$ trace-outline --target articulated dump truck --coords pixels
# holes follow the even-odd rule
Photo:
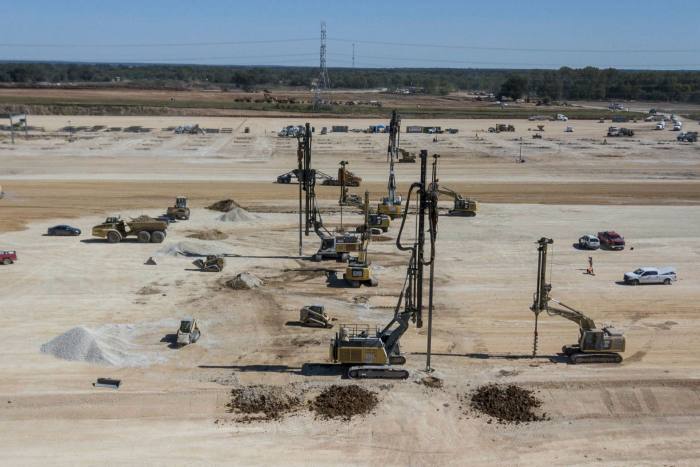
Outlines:
[[[106,239],[110,243],[118,243],[129,236],[136,237],[139,243],[160,243],[165,239],[168,223],[148,216],[142,216],[127,221],[123,220],[118,217],[108,217],[104,223],[94,226],[92,232],[92,236]]]

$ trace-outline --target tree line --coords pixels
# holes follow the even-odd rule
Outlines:
[[[371,89],[385,87],[389,89],[414,88],[429,94],[444,95],[457,90],[483,91],[513,98],[530,98],[546,100],[656,100],[700,103],[700,71],[663,71],[600,69],[593,67],[577,69],[565,67],[556,70],[454,69],[397,68],[387,69],[338,68],[329,70],[332,88]],[[215,86],[224,89],[241,89],[248,90],[282,86],[308,88],[317,75],[317,69],[312,67],[178,65],[87,64],[71,63],[6,63],[0,63],[0,82],[31,86],[43,83],[119,83],[124,86],[185,88]]]

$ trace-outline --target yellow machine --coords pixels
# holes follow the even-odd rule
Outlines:
[[[175,205],[168,207],[166,213],[167,217],[171,219],[184,220],[188,220],[190,217],[190,210],[187,206],[187,198],[183,196],[177,196],[176,199]]]
[[[339,206],[351,206],[359,208],[364,212],[366,207],[369,210],[368,215],[368,222],[370,229],[374,228],[379,229],[383,232],[387,232],[391,225],[391,219],[388,215],[376,213],[373,209],[361,201],[361,199],[356,194],[348,194],[348,189],[342,186],[341,187],[341,195],[339,201]],[[362,227],[357,229],[362,231]]]
[[[387,156],[389,166],[388,195],[379,202],[377,209],[378,214],[388,215],[391,219],[397,218],[402,216],[402,197],[396,194],[396,184],[394,167],[395,161],[399,160],[399,146],[400,124],[400,118],[395,110],[392,113],[389,129],[389,142]]]
[[[549,295],[552,287],[546,280],[547,258],[548,246],[552,244],[554,240],[542,237],[538,242],[538,269],[537,286],[531,310],[535,313],[535,328],[533,350],[533,356],[536,355],[538,334],[537,329],[538,316],[543,311],[552,316],[560,316],[576,323],[579,327],[579,340],[577,344],[563,346],[562,351],[569,359],[572,364],[587,363],[619,363],[623,360],[619,352],[625,352],[625,338],[622,332],[611,327],[597,328],[593,320],[581,312],[553,299]],[[550,301],[556,303],[559,307],[550,305]]]
[[[436,192],[452,197],[453,201],[453,209],[449,210],[449,215],[453,216],[472,217],[476,216],[478,209],[478,205],[477,201],[468,198],[464,198],[462,195],[447,187],[439,186]]]
[[[371,229],[369,225],[369,193],[365,191],[364,215],[364,223],[361,234],[361,247],[357,257],[350,257],[343,276],[344,280],[352,287],[359,287],[364,284],[373,287],[378,285],[377,279],[373,277],[371,266],[368,256],[368,247],[371,240]]]
[[[403,364],[407,361],[400,351],[399,342],[413,320],[418,328],[422,327],[424,266],[430,266],[428,304],[428,340],[430,341],[430,322],[432,313],[435,252],[434,248],[437,234],[437,193],[428,191],[428,186],[425,182],[427,151],[421,151],[421,182],[412,184],[407,197],[406,208],[410,202],[411,194],[415,191],[419,198],[416,213],[417,234],[409,247],[402,244],[402,235],[407,215],[407,208],[404,212],[396,242],[398,250],[411,252],[406,277],[395,308],[393,319],[382,329],[377,328],[371,333],[369,325],[355,324],[341,324],[338,331],[330,344],[330,359],[334,362],[347,366],[347,377],[355,378],[407,379],[409,375],[408,370],[394,366]],[[426,258],[424,254],[424,246],[426,239],[425,225],[426,215],[428,220],[427,228],[430,239],[430,255]],[[436,157],[433,167],[433,181],[435,181]]]

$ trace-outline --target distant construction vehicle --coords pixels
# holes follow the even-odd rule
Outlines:
[[[225,260],[223,256],[219,255],[207,255],[205,259],[199,259],[195,260],[192,264],[199,268],[203,272],[219,272],[223,271],[225,264]]]
[[[201,333],[196,318],[186,318],[180,321],[180,325],[176,334],[176,339],[175,341],[178,346],[185,346],[197,342],[201,336]]]
[[[344,178],[346,186],[359,187],[362,179],[349,171],[343,172],[344,168],[340,168],[338,172],[338,178],[335,178],[325,173],[318,170],[314,170],[316,180],[320,180],[322,185],[329,186],[341,186],[341,178]],[[278,176],[276,179],[276,183],[285,184],[290,184],[295,179],[294,183],[299,183],[299,169],[295,169],[293,170]]]
[[[400,126],[400,118],[395,109],[392,113],[389,129],[389,142],[387,155],[389,166],[388,193],[378,205],[377,212],[388,216],[392,219],[402,216],[402,201],[401,196],[396,194],[396,183],[394,167],[395,162],[398,158],[399,148]]]
[[[509,124],[498,124],[494,127],[489,127],[488,130],[489,133],[512,132],[516,131],[513,125]]]
[[[10,251],[0,251],[0,264],[7,265],[13,264],[17,259],[17,255],[16,251],[12,250]]]
[[[634,136],[634,131],[631,129],[619,127],[615,127],[612,126],[608,128],[608,130],[607,137],[630,137]]]
[[[462,195],[447,187],[439,186],[435,189],[438,193],[450,196],[453,200],[453,208],[449,210],[448,215],[453,216],[472,217],[476,216],[478,209],[478,205],[477,201],[462,197]]]
[[[188,220],[190,217],[190,210],[187,206],[187,198],[182,196],[176,197],[175,205],[168,207],[166,212],[166,216],[171,219],[184,220]]]
[[[373,273],[368,255],[368,249],[371,239],[371,228],[369,225],[369,193],[365,191],[364,214],[364,223],[361,232],[361,247],[357,257],[350,257],[343,277],[348,284],[353,287],[359,287],[363,284],[369,286],[374,287],[379,284]]]
[[[302,326],[309,327],[332,328],[331,319],[325,311],[324,305],[308,305],[301,308],[299,321]]]
[[[548,255],[548,248],[554,240],[542,237],[538,242],[538,268],[537,285],[531,310],[535,315],[535,326],[533,350],[533,356],[536,356],[538,335],[537,328],[538,316],[543,311],[552,316],[560,316],[576,323],[579,327],[579,340],[577,344],[563,346],[562,351],[569,359],[572,364],[587,363],[619,363],[623,360],[620,353],[625,351],[625,338],[622,332],[610,327],[597,328],[593,320],[581,312],[549,297],[552,287],[546,280],[546,275]],[[549,302],[553,302],[560,306],[552,306]]]
[[[415,163],[416,159],[415,155],[401,148],[399,148],[400,157],[398,160],[399,163]]]
[[[371,333],[368,325],[358,324],[340,324],[339,330],[331,341],[329,350],[331,360],[347,367],[347,376],[353,378],[406,379],[409,375],[409,371],[395,366],[406,363],[406,357],[401,354],[399,344],[401,338],[409,327],[411,321],[415,322],[418,328],[422,327],[424,265],[430,265],[429,283],[432,290],[435,255],[434,247],[437,234],[437,193],[429,193],[426,179],[427,151],[421,151],[421,177],[420,182],[413,183],[407,195],[407,205],[414,191],[418,196],[418,208],[416,212],[418,231],[411,246],[403,246],[402,241],[402,234],[409,209],[403,210],[401,228],[397,236],[397,246],[400,250],[411,252],[405,280],[394,313],[393,319],[383,328]],[[429,224],[428,229],[431,247],[429,259],[425,259],[424,254],[426,216]],[[428,304],[429,318],[432,313],[432,294],[428,294]],[[437,157],[432,168],[435,174]],[[435,176],[431,186],[437,186]]]
[[[148,216],[141,216],[126,222],[118,217],[109,217],[102,223],[97,225],[92,228],[92,235],[100,238],[104,238],[110,243],[118,243],[130,236],[136,236],[139,243],[160,243],[165,239],[168,223],[165,221],[154,219]]]

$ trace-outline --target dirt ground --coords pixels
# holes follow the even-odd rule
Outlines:
[[[319,247],[315,236],[305,237],[303,255],[298,257],[296,221],[297,186],[272,184],[276,176],[296,166],[295,140],[274,136],[283,125],[302,123],[270,118],[33,117],[31,124],[45,129],[11,145],[6,137],[0,141],[0,249],[18,250],[19,262],[0,268],[5,357],[0,362],[0,451],[10,465],[126,463],[132,465],[254,464],[515,465],[696,465],[700,454],[700,366],[698,362],[700,247],[700,146],[676,143],[673,131],[653,131],[650,123],[625,124],[636,129],[635,138],[603,139],[607,124],[592,122],[546,123],[543,140],[531,139],[534,122],[512,121],[517,132],[494,134],[481,131],[497,122],[461,120],[404,123],[459,128],[457,135],[401,135],[402,148],[440,153],[440,182],[481,201],[477,218],[439,217],[432,364],[444,387],[437,390],[418,383],[425,375],[426,329],[411,327],[401,341],[411,378],[400,382],[361,381],[380,398],[374,413],[348,421],[322,420],[303,410],[278,420],[241,423],[226,409],[232,387],[252,384],[297,385],[312,393],[347,381],[327,366],[329,342],[340,323],[386,324],[391,318],[408,259],[391,241],[371,243],[370,253],[380,286],[348,290],[327,281],[325,269],[343,270],[338,262],[313,263],[305,259]],[[610,323],[625,331],[627,346],[622,365],[571,366],[556,354],[579,337],[575,324],[556,317],[540,317],[539,357],[531,359],[533,332],[532,300],[537,262],[535,241],[542,236],[553,237],[552,296],[586,312],[600,324]],[[312,148],[316,167],[332,175],[343,158],[364,181],[356,194],[368,187],[375,200],[382,194],[386,176],[386,136],[358,133],[319,135],[318,128],[341,122],[318,119]],[[131,354],[148,355],[149,365],[111,366],[63,360],[41,352],[41,345],[74,327],[122,326]],[[498,426],[461,407],[462,396],[481,384],[514,383],[535,391],[550,419],[523,425]],[[160,214],[178,193],[189,196],[193,208],[191,220],[171,224],[164,244],[107,244],[90,238],[90,227],[110,215]],[[676,266],[679,278],[674,285],[630,287],[618,284],[624,273],[638,266]],[[196,258],[173,254],[189,243],[230,253],[223,274],[199,273],[190,264]],[[626,237],[628,248],[621,252],[576,250],[572,245],[582,234],[615,228]],[[301,305],[323,303],[336,324],[331,330],[295,327]],[[250,221],[226,222],[203,206],[230,196],[258,216]],[[203,337],[194,345],[173,349],[171,338],[185,315],[199,318]],[[70,125],[154,128],[150,133],[80,132],[72,137],[59,129]],[[176,135],[160,129],[193,122],[208,128],[232,128],[232,134]],[[318,189],[327,224],[338,225],[337,188]],[[231,290],[224,281],[245,270],[265,281],[257,290]],[[46,237],[46,228],[62,222],[82,228],[81,237]],[[418,164],[399,164],[397,175],[402,190],[418,177]],[[226,239],[209,241],[187,238],[193,232],[213,229],[229,235]],[[98,376],[122,379],[118,391],[92,387]],[[596,276],[584,275],[588,256],[593,256]],[[351,128],[385,122],[353,119]],[[344,212],[344,222],[360,222],[359,214]],[[522,136],[524,163],[516,163]],[[151,256],[158,265],[143,264]]]

